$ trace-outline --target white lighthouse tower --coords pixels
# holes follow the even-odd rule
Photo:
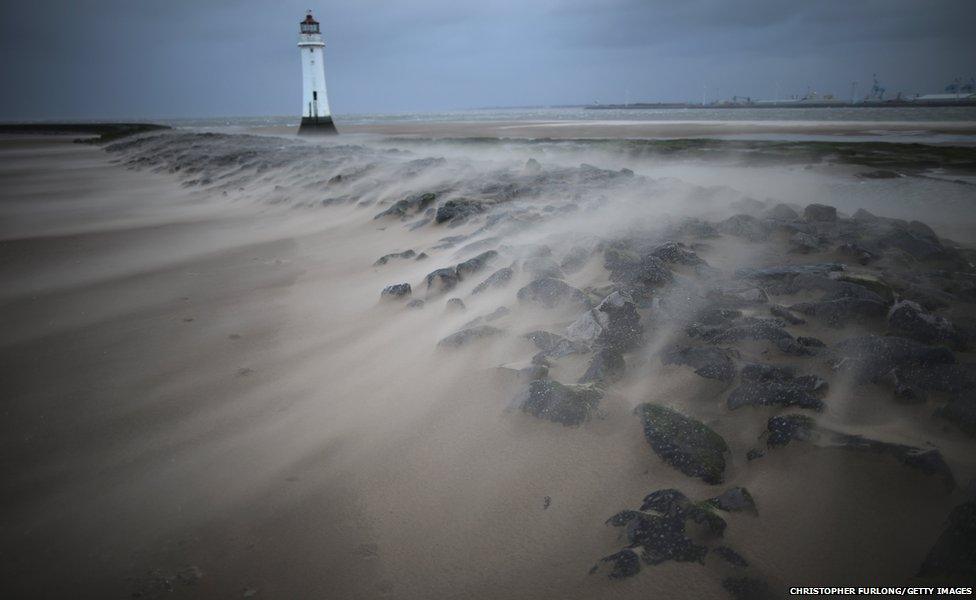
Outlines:
[[[321,35],[319,24],[309,10],[304,20],[300,22],[300,31],[298,45],[301,53],[303,86],[303,102],[302,117],[299,134],[338,134],[333,122],[327,96],[324,65],[324,42]]]

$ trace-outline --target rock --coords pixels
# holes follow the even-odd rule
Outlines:
[[[869,439],[859,435],[852,435],[831,430],[817,425],[813,419],[800,415],[785,415],[771,418],[767,423],[766,440],[767,447],[774,448],[785,446],[794,441],[802,441],[825,447],[835,447],[851,451],[868,452],[891,456],[906,466],[917,469],[928,475],[938,475],[949,489],[956,487],[952,473],[938,449],[925,449]]]
[[[906,338],[869,335],[846,339],[833,345],[830,351],[835,369],[851,373],[858,382],[877,381],[896,368],[919,367],[927,368],[937,365],[950,365],[956,362],[954,354],[947,348],[935,346],[928,346]]]
[[[412,309],[420,309],[424,307],[425,303],[424,299],[413,299],[406,304],[406,307]]]
[[[816,236],[801,232],[797,232],[790,237],[789,242],[791,247],[790,251],[796,253],[801,253],[803,254],[820,251],[822,244],[820,239]]]
[[[804,220],[810,222],[831,222],[837,220],[837,212],[835,207],[827,205],[817,204],[810,204],[804,208]]]
[[[771,304],[769,307],[770,314],[783,320],[790,324],[797,325],[805,324],[807,322],[791,310],[783,305]]]
[[[463,301],[459,298],[450,298],[446,303],[445,309],[449,312],[463,312],[466,308]]]
[[[757,406],[780,406],[789,407],[793,406],[820,411],[824,408],[823,402],[816,396],[826,391],[827,385],[822,379],[814,376],[795,378],[786,375],[786,369],[765,365],[751,365],[743,371],[743,382],[727,397],[727,406],[731,411],[746,405]]]
[[[736,369],[732,358],[735,353],[727,349],[710,346],[702,347],[693,347],[675,348],[662,356],[662,363],[667,364],[678,364],[690,366],[695,369],[695,373],[702,377],[726,381],[731,381],[736,376]]]
[[[586,371],[579,381],[580,384],[591,383],[605,383],[619,376],[625,371],[626,365],[620,350],[609,347],[604,347],[595,353]]]
[[[597,339],[598,343],[620,352],[626,352],[639,346],[642,342],[643,328],[636,305],[631,296],[623,292],[615,291],[609,295],[597,306],[596,310],[608,316],[603,325],[603,330]]]
[[[425,278],[425,280],[428,291],[441,292],[446,292],[455,288],[460,281],[460,278],[455,267],[447,267],[430,272]]]
[[[574,341],[586,344],[594,344],[600,337],[609,321],[609,317],[606,313],[590,308],[582,313],[576,320],[567,327],[566,332],[567,336]]]
[[[472,294],[477,294],[492,288],[500,288],[509,284],[515,272],[507,266],[496,271],[472,290]]]
[[[414,260],[418,261],[425,260],[430,257],[427,253],[423,252],[422,252],[416,256]]]
[[[766,443],[767,447],[774,448],[787,445],[794,440],[808,440],[812,435],[816,424],[812,418],[802,415],[791,414],[791,415],[773,417],[767,422]]]
[[[417,213],[424,210],[436,200],[436,194],[432,193],[414,194],[405,199],[399,200],[390,207],[375,216],[374,219],[378,219],[390,216],[397,217],[402,219],[411,213]]]
[[[574,305],[580,307],[589,307],[589,302],[586,296],[582,291],[567,284],[561,280],[553,278],[540,278],[521,288],[517,293],[517,297],[520,302],[526,304],[535,304],[550,309],[565,305]]]
[[[845,270],[842,264],[836,263],[819,263],[815,264],[774,266],[760,269],[750,268],[740,268],[735,271],[736,278],[757,280],[766,282],[779,281],[786,279],[791,280],[798,275],[804,274],[825,276],[832,272]]]
[[[770,593],[768,585],[763,581],[754,577],[729,577],[722,580],[722,587],[727,591],[733,600],[766,600],[776,597]]]
[[[805,302],[792,305],[790,309],[815,318],[829,325],[837,327],[841,326],[852,320],[883,317],[887,311],[887,306],[882,302],[874,300],[844,297],[831,300],[812,302]]]
[[[718,484],[722,482],[725,468],[725,455],[728,451],[728,447],[724,439],[704,424],[666,407],[646,403],[638,406],[635,411],[641,418],[645,437],[654,452],[664,460],[686,475],[698,478],[710,484]]]
[[[888,314],[888,324],[896,334],[927,344],[936,344],[943,343],[957,350],[966,350],[968,346],[967,336],[946,319],[940,316],[929,313],[918,304],[909,300],[902,300],[893,305]]]
[[[963,432],[971,437],[976,438],[976,395],[971,391],[966,394],[959,394],[950,399],[948,403],[935,411],[934,415],[951,422]]]
[[[836,251],[840,254],[850,257],[858,262],[859,264],[864,265],[877,258],[877,255],[858,243],[850,242],[839,245]]]
[[[409,297],[412,291],[409,283],[402,283],[400,284],[396,284],[385,287],[381,292],[381,298],[398,299]]]
[[[941,582],[969,582],[976,581],[976,500],[970,500],[955,507],[950,514],[946,522],[945,528],[927,555],[917,576],[925,578],[935,578]]]
[[[560,268],[566,273],[574,273],[580,271],[590,259],[590,252],[585,248],[578,246],[574,246],[564,257],[560,263]]]
[[[729,512],[745,512],[754,515],[758,515],[758,511],[751,495],[745,488],[737,486],[728,489],[720,495],[712,498],[707,501],[711,505],[721,510]]]
[[[903,228],[894,228],[888,233],[877,238],[876,243],[885,248],[895,248],[904,252],[918,260],[926,260],[942,258],[946,256],[946,250],[939,241],[926,235]]]
[[[668,241],[654,248],[650,254],[655,257],[666,263],[687,265],[691,266],[707,264],[695,252],[683,244],[675,241]]]
[[[765,203],[750,197],[744,197],[730,203],[729,207],[738,212],[753,215],[760,215],[766,208]]]
[[[589,419],[598,406],[603,394],[598,388],[592,385],[567,385],[551,380],[538,380],[531,383],[527,389],[516,400],[517,405],[525,413],[568,426],[577,426]]]
[[[781,221],[794,221],[799,219],[799,214],[794,209],[787,205],[782,203],[780,203],[767,211],[764,216],[769,219]]]
[[[524,337],[532,341],[540,351],[544,353],[547,357],[558,358],[572,354],[585,353],[590,349],[584,344],[572,341],[559,335],[540,330],[531,332],[524,335]]]
[[[743,340],[770,341],[782,352],[796,356],[807,356],[813,354],[810,349],[798,343],[792,335],[782,327],[783,323],[779,320],[750,317],[744,317],[724,326],[701,329],[690,327],[686,332],[693,337],[701,337],[704,341],[714,344],[724,344],[735,343]]]
[[[761,221],[755,217],[744,214],[739,214],[731,217],[717,224],[716,229],[720,232],[749,240],[754,242],[765,241],[768,237],[769,231],[766,225]]]
[[[661,285],[668,284],[673,281],[673,275],[661,259],[649,254],[644,256],[640,256],[608,247],[604,254],[605,261],[604,265],[610,272],[610,280],[636,292],[645,292]]]
[[[439,224],[448,223],[453,225],[458,224],[477,214],[484,212],[487,208],[485,204],[476,200],[464,199],[454,199],[446,202],[437,209],[435,216],[435,222]]]
[[[608,577],[615,579],[625,578],[633,576],[639,573],[641,566],[640,558],[635,550],[631,548],[625,548],[616,553],[600,559],[600,563],[608,564],[609,568]],[[601,568],[599,563],[590,570],[591,575],[596,572]]]
[[[796,339],[797,343],[804,347],[811,348],[822,348],[827,347],[825,343],[817,338],[806,336],[798,336]]]
[[[389,261],[398,258],[406,259],[414,257],[417,254],[411,249],[398,253],[392,253],[385,255],[378,259],[374,262],[373,266],[378,266],[385,265]]]
[[[539,257],[532,257],[525,260],[523,264],[523,270],[528,273],[534,278],[541,278],[546,277],[560,279],[564,277],[564,273],[557,263],[550,256],[543,256]]]
[[[727,546],[718,546],[712,549],[712,553],[725,561],[731,565],[738,568],[745,568],[749,566],[748,561],[735,551]]]
[[[461,330],[441,340],[437,345],[443,347],[460,347],[468,344],[473,341],[500,334],[503,331],[493,326],[483,325]]]
[[[460,263],[456,267],[457,276],[462,279],[473,274],[481,271],[497,257],[498,253],[492,249]]]
[[[758,363],[752,363],[744,366],[741,371],[741,378],[745,381],[764,382],[764,381],[787,382],[793,380],[796,375],[796,370],[793,366],[787,365],[783,366]]]
[[[880,217],[877,216],[862,208],[859,208],[852,216],[852,220],[867,223],[874,223],[880,221]]]

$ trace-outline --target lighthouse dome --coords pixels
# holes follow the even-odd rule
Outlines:
[[[319,22],[315,20],[310,11],[309,10],[304,20],[300,22],[301,33],[306,34],[320,34]]]

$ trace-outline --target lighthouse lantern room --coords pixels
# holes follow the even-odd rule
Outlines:
[[[325,45],[320,32],[320,25],[309,11],[304,20],[300,22],[299,46],[302,63],[303,97],[302,119],[298,134],[334,134],[338,133],[333,122],[327,96],[324,63],[324,49]]]

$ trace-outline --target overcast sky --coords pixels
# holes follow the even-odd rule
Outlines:
[[[976,0],[668,0],[408,0],[284,1],[220,0],[3,0],[0,4],[0,119],[245,116],[298,114],[301,104],[298,22],[310,7],[323,26],[330,100],[335,113],[430,111],[479,107],[682,100],[739,96],[767,98],[814,90],[849,98],[853,80],[866,92],[874,72],[890,92],[937,92],[955,77],[976,77]]]

